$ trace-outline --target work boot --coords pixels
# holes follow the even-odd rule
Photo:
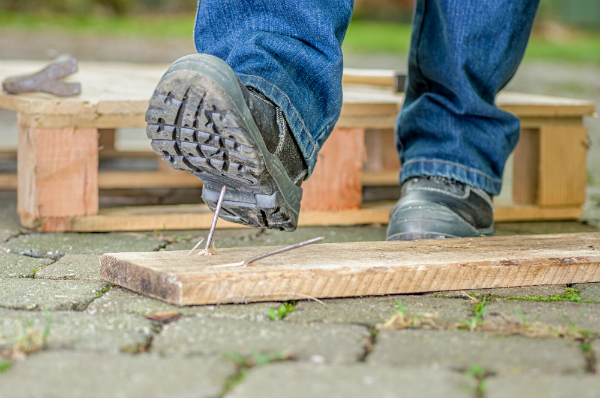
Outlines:
[[[387,240],[407,240],[486,236],[492,236],[494,232],[493,205],[491,196],[482,190],[454,180],[442,177],[420,177],[409,178],[403,185],[400,199],[391,211],[387,234]]]
[[[226,62],[211,55],[195,54],[178,59],[164,74],[151,97],[149,107],[146,113],[147,135],[151,140],[154,151],[162,156],[162,160],[176,170],[186,170],[203,181],[202,198],[214,212],[222,186],[227,188],[220,216],[225,220],[245,225],[291,231],[296,229],[302,194],[301,184],[307,173],[307,166],[281,110],[259,92],[245,87]]]

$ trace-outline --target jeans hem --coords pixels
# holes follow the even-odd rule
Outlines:
[[[498,195],[501,189],[502,181],[489,176],[481,171],[475,170],[456,163],[437,159],[416,159],[403,163],[401,169],[399,179],[401,184],[408,179],[417,176],[436,176],[450,178],[483,190],[493,195]]]
[[[252,87],[259,91],[272,101],[277,106],[282,110],[294,137],[305,159],[308,169],[308,175],[310,175],[314,169],[316,163],[319,146],[314,142],[298,112],[292,104],[290,98],[277,87],[258,76],[243,74],[237,74],[244,85]]]

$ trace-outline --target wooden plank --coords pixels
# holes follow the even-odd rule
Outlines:
[[[261,260],[247,267],[215,267],[241,261],[273,249],[261,247],[222,249],[217,256],[188,256],[187,251],[174,251],[104,254],[100,260],[100,275],[105,279],[131,290],[178,305],[192,305],[318,298],[349,297],[471,289],[596,282],[600,282],[600,252],[598,248],[600,233],[579,234],[426,240],[414,242],[366,242],[318,244],[306,247]]]
[[[586,182],[587,130],[584,125],[567,127],[549,125],[540,127],[540,159],[538,204],[544,206],[571,205],[582,205],[586,198]]]
[[[574,220],[583,217],[583,212],[581,206],[549,206],[510,204],[497,203],[495,206],[494,218],[495,222],[525,221]]]
[[[389,87],[394,87],[396,75],[400,72],[384,69],[366,69],[344,68],[342,80],[342,84],[352,84],[371,85]]]
[[[302,185],[303,195],[301,206],[301,210],[338,210],[359,209],[362,202],[362,180],[361,182],[364,151],[364,129],[342,129],[336,128],[332,133],[319,152],[316,167],[311,177]]]
[[[96,129],[86,128],[39,129],[19,126],[18,179],[18,211],[23,225],[30,228],[38,227],[40,220],[46,217],[61,218],[96,214],[98,210],[98,134]]]
[[[395,170],[379,171],[378,172],[368,171],[364,171],[362,177],[362,182],[363,186],[399,186],[399,169]]]
[[[173,171],[168,173],[163,171],[153,172],[100,172],[98,175],[98,185],[99,189],[121,189],[144,188],[180,188],[191,187],[195,188],[202,187],[202,182],[196,177],[186,172]]]
[[[538,200],[539,182],[539,160],[540,158],[539,129],[522,129],[520,139],[514,151],[513,188],[513,202],[518,203],[536,204]]]
[[[20,124],[32,127],[59,128],[72,126],[102,128],[145,127],[144,116],[148,101],[156,84],[166,69],[167,65],[145,65],[133,64],[80,62],[78,74],[68,77],[68,81],[81,81],[83,88],[82,95],[70,98],[59,98],[43,93],[12,95],[0,92],[0,107],[18,111]],[[396,115],[404,100],[403,94],[393,92],[391,78],[393,71],[350,71],[345,79],[350,82],[354,77],[380,83],[387,82],[388,87],[381,87],[346,84],[344,88],[344,104],[338,127],[381,128],[393,128]],[[525,94],[503,92],[499,94],[496,101],[499,107],[520,117],[534,118],[539,117],[580,117],[593,114],[595,107],[593,102],[589,101]],[[46,63],[31,61],[15,61],[3,60],[0,66],[0,80],[8,76],[41,69]]]
[[[16,174],[2,173],[4,174],[0,174],[0,190],[16,190],[18,185],[17,176]]]
[[[98,189],[131,189],[154,188],[197,188],[202,187],[202,182],[194,176],[187,173],[141,172],[98,172]],[[0,190],[16,190],[18,186],[18,179],[16,174],[0,174]]]
[[[143,206],[100,209],[97,215],[73,217],[52,218],[48,217],[41,219],[38,226],[39,230],[49,232],[63,232],[68,231],[83,232],[133,231],[195,229],[209,229],[213,215],[206,205],[175,205],[173,206]],[[389,202],[367,203],[362,209],[352,210],[322,211],[300,211],[299,226],[342,226],[372,224],[388,224],[390,210],[396,202]],[[496,222],[511,221],[563,220],[579,219],[582,215],[582,210],[580,206],[570,206],[542,207],[534,205],[523,205],[508,203],[496,203],[494,217]],[[216,228],[246,228],[240,225],[220,220]]]

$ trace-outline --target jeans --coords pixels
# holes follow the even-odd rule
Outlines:
[[[515,73],[524,53],[539,0],[417,0],[414,14],[405,102],[396,122],[397,147],[401,161],[400,182],[418,175],[444,176],[480,188],[492,194],[499,194],[504,164],[519,139],[519,119],[498,109],[494,104],[495,97]],[[341,45],[352,14],[353,0],[301,0],[277,2],[272,0],[199,0],[194,36],[197,52],[217,56],[228,63],[246,86],[254,87],[281,108],[305,158],[310,173],[314,168],[319,150],[331,132],[340,114],[342,103],[341,79],[343,71]]]

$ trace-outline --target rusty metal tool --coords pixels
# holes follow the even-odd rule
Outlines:
[[[223,186],[221,190],[219,198],[217,202],[212,223],[207,239],[205,249],[201,250],[197,255],[211,255],[218,254],[218,252],[210,247],[220,211],[223,203],[226,190],[226,186]],[[189,255],[197,248],[202,241],[202,240],[196,244],[196,246],[187,254]]]
[[[81,94],[81,83],[68,83],[59,80],[77,72],[78,70],[77,60],[69,56],[60,56],[39,72],[27,75],[15,76],[6,78],[2,83],[2,87],[4,91],[10,94],[15,94],[39,92],[43,92],[60,96],[72,96]]]
[[[292,250],[321,241],[326,238],[322,236],[314,238],[301,242],[280,248],[264,253],[258,255],[247,260],[236,263],[225,264],[213,266],[213,268],[232,267],[236,267],[241,266],[245,267],[249,265],[254,262],[270,256],[279,254],[287,251]]]

